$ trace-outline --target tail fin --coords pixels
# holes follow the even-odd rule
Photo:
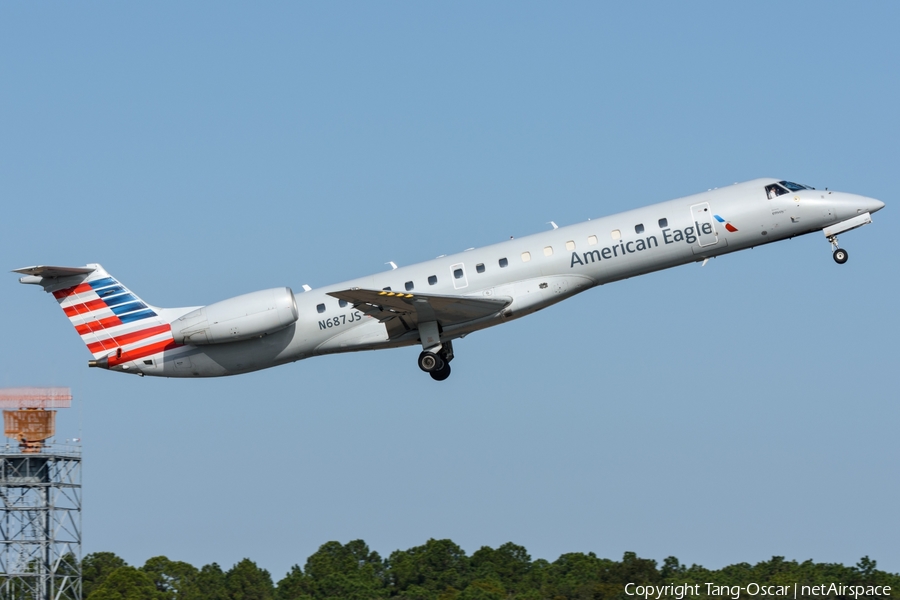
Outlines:
[[[52,293],[96,360],[92,365],[108,367],[149,356],[176,347],[169,323],[160,316],[157,309],[145,303],[97,264],[90,264],[83,267],[34,266],[13,271],[27,276],[20,278],[20,283],[41,285],[45,291]]]

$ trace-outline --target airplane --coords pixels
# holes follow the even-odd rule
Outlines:
[[[838,235],[873,222],[870,215],[884,207],[884,202],[864,196],[814,188],[784,180],[766,178],[754,180],[563,227],[550,222],[554,229],[404,267],[391,263],[391,270],[318,289],[303,285],[304,293],[296,294],[287,286],[242,295],[201,307],[158,308],[146,303],[96,263],[80,267],[37,266],[15,269],[21,283],[40,285],[56,299],[94,357],[88,366],[144,376],[181,377],[217,377],[250,372],[321,355],[421,345],[418,367],[439,382],[448,378],[454,357],[453,342],[473,332],[526,316],[591,288],[616,281],[693,262],[706,263],[710,258],[822,230],[832,247],[835,263],[846,264],[849,253],[838,245]]]

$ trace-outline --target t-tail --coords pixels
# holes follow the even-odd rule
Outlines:
[[[20,283],[40,285],[48,292],[52,293],[93,356],[88,366],[106,368],[120,367],[127,370],[127,363],[156,355],[179,346],[174,340],[169,321],[159,314],[163,310],[147,304],[96,263],[80,267],[33,266],[14,270],[26,276],[20,278]]]

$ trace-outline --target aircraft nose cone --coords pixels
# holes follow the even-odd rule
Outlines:
[[[884,207],[884,203],[876,199],[864,196],[852,194],[835,194],[835,198],[834,207],[839,218],[846,219],[868,212],[873,213]]]

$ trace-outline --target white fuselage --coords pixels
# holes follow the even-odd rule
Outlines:
[[[299,318],[292,326],[258,339],[203,346],[183,346],[166,352],[165,358],[149,366],[137,361],[129,366],[128,372],[171,377],[219,376],[248,372],[319,355],[420,344],[416,328],[391,338],[386,325],[327,294],[352,289],[408,291],[412,293],[504,298],[512,299],[507,307],[492,316],[443,328],[440,340],[448,341],[531,313],[596,286],[817,231],[864,213],[873,212],[884,206],[880,201],[856,195],[802,188],[769,200],[764,188],[778,180],[760,179],[706,192],[435,259],[296,294]]]

